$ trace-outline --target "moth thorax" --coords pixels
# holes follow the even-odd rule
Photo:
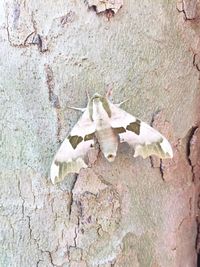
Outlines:
[[[100,120],[106,120],[108,119],[108,115],[107,112],[104,107],[103,104],[100,99],[94,99],[93,102],[93,112],[92,116],[94,121],[96,122]]]

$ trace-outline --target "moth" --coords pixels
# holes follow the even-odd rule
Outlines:
[[[119,143],[127,142],[130,146],[134,148],[134,157],[141,156],[145,158],[151,155],[155,155],[161,158],[173,158],[173,152],[170,144],[164,136],[147,124],[130,114],[121,109],[120,107],[123,102],[119,104],[114,104],[109,100],[108,96],[102,96],[96,92],[88,101],[87,107],[83,109],[79,108],[72,108],[82,111],[82,115],[69,134],[61,145],[53,160],[50,172],[51,180],[53,184],[64,179],[69,173],[79,173],[81,168],[87,168],[86,157],[88,152],[95,144],[95,140],[98,141],[100,149],[104,156],[109,162],[113,162],[116,156]]]

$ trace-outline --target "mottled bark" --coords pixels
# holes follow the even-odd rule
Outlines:
[[[147,0],[141,1],[131,0],[123,1],[123,7],[112,17],[102,14],[98,15],[83,1],[21,1],[5,1],[0,1],[0,88],[1,92],[0,105],[1,130],[0,163],[0,266],[5,267],[14,266],[19,267],[35,266],[92,267],[196,267],[199,248],[198,228],[200,160],[199,103],[200,97],[199,84],[200,56],[199,37],[199,1],[185,1]],[[154,157],[144,160],[132,157],[132,151],[126,144],[120,145],[118,155],[114,163],[108,163],[102,155],[90,155],[92,166],[80,172],[79,177],[72,176],[54,187],[49,180],[49,170],[53,156],[64,138],[80,115],[66,108],[70,105],[83,106],[87,103],[86,88],[92,95],[95,91],[103,94],[108,87],[113,87],[115,103],[131,97],[130,101],[124,105],[124,109],[152,125],[163,133],[173,145],[174,159],[161,161]]]

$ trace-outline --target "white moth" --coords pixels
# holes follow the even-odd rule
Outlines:
[[[106,159],[110,162],[114,161],[117,151],[119,142],[127,142],[130,146],[134,148],[134,157],[141,156],[145,158],[151,155],[155,155],[161,158],[173,158],[173,152],[171,146],[165,137],[148,125],[121,109],[120,104],[116,105],[110,102],[108,98],[100,95],[96,93],[88,102],[87,107],[83,109],[77,109],[82,111],[83,114],[73,128],[69,136],[64,140],[54,158],[51,167],[51,180],[53,184],[64,179],[68,173],[79,173],[81,168],[87,168],[86,157],[88,150],[94,147],[95,141],[96,139],[98,141],[100,148]]]

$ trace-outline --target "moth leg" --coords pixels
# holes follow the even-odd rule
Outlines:
[[[121,102],[117,104],[115,104],[115,106],[120,107],[122,106],[120,105],[122,105],[131,99],[131,97],[128,98]]]
[[[85,112],[86,108],[81,108],[75,107],[67,106],[68,109],[77,110],[75,111]]]

